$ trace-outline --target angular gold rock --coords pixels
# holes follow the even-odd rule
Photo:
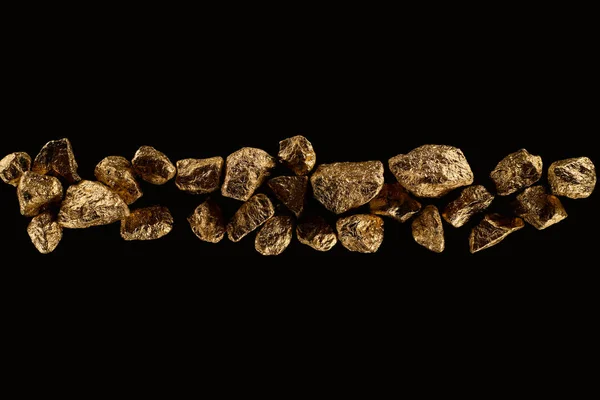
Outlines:
[[[224,160],[221,156],[204,159],[185,159],[177,161],[177,174],[175,184],[181,190],[193,194],[200,194],[211,193],[219,189],[222,170],[224,164]]]
[[[259,193],[252,197],[239,208],[227,226],[227,230],[229,239],[234,242],[238,242],[245,236],[259,227],[274,215],[275,211],[273,205],[270,200],[266,195]]]
[[[340,243],[347,249],[354,252],[367,253],[373,253],[378,250],[383,240],[384,228],[384,220],[376,215],[360,214],[341,218],[337,220],[336,227]]]
[[[542,185],[538,185],[526,189],[522,193],[518,195],[515,204],[515,213],[537,229],[542,230],[566,218],[567,214],[560,201],[556,196],[547,194],[546,190]]]
[[[472,230],[469,238],[470,252],[473,253],[486,249],[497,244],[506,238],[510,234],[524,227],[524,221],[520,218],[516,218],[504,217],[498,214],[487,214],[483,220],[476,226]]]
[[[376,197],[369,202],[370,212],[373,214],[390,217],[402,223],[406,221],[421,209],[421,204],[412,198],[404,188],[398,183],[394,183],[392,184],[384,184],[382,189]]]
[[[314,197],[329,210],[337,214],[343,213],[349,210],[366,204],[378,194],[384,185],[384,167],[380,161],[369,161],[365,162],[341,162],[329,164],[320,164],[310,179],[313,189]]]
[[[293,219],[289,216],[275,216],[267,221],[258,232],[255,239],[255,248],[261,255],[279,255],[287,248],[291,241],[293,233]]]
[[[110,190],[107,186],[98,182],[83,180],[77,184],[73,185],[68,188],[58,216],[58,222],[62,227],[75,229],[110,224],[122,219],[130,215],[130,210],[120,196]]]
[[[442,215],[445,220],[451,225],[457,228],[462,227],[474,215],[487,209],[492,202],[494,197],[483,185],[475,185],[464,188],[458,198],[448,204],[444,209]]]
[[[50,211],[45,211],[32,219],[27,228],[28,234],[32,242],[38,251],[43,254],[48,254],[55,250],[62,238],[62,228],[57,222],[55,214]]]
[[[139,184],[136,179],[134,171],[131,164],[126,158],[119,156],[110,156],[103,159],[95,168],[95,175],[98,180],[106,185],[123,199],[126,204],[130,205],[140,198],[143,194]]]
[[[510,154],[500,161],[490,175],[496,186],[497,194],[503,196],[509,195],[529,186],[541,179],[543,162],[540,156],[531,155],[527,150],[522,149]]]
[[[304,136],[298,135],[279,142],[280,148],[278,155],[280,162],[292,170],[295,174],[300,176],[308,174],[313,168],[316,162],[316,155],[312,145]]]
[[[316,250],[324,252],[329,250],[334,247],[337,242],[337,237],[334,231],[324,218],[320,216],[309,216],[301,220],[296,227],[296,234],[299,241],[301,243],[309,246]]]
[[[30,217],[35,216],[52,204],[61,202],[63,191],[62,185],[56,177],[42,175],[32,172],[25,172],[21,178],[17,190],[17,194],[20,206],[20,211],[22,215]]]
[[[4,157],[0,162],[0,177],[2,181],[13,186],[17,187],[20,179],[24,172],[30,171],[31,161],[30,156],[24,152],[15,152]]]
[[[157,185],[162,185],[173,178],[176,173],[176,168],[166,155],[163,153],[150,146],[141,146],[134,156],[132,164],[136,173],[145,181]]]
[[[44,175],[48,174],[50,175],[63,177],[67,182],[72,183],[80,181],[81,179],[77,172],[78,166],[74,156],[71,144],[67,138],[50,141],[43,147],[33,162],[32,171]]]
[[[434,252],[439,253],[443,252],[445,245],[444,233],[442,221],[437,207],[428,204],[412,222],[412,234],[415,241],[422,246]]]
[[[224,181],[222,187],[222,195],[242,201],[247,201],[270,174],[270,171],[276,166],[275,159],[263,150],[255,148],[245,147],[229,155],[226,161],[226,169]]]
[[[595,167],[592,161],[586,157],[578,157],[557,161],[551,164],[548,171],[548,179],[553,194],[559,196],[564,196],[574,199],[586,198],[590,196],[594,189],[596,184],[596,176]]]
[[[226,232],[226,226],[221,209],[217,203],[211,199],[208,199],[197,207],[192,215],[187,219],[194,233],[200,240],[212,243],[217,243],[222,240]]]
[[[269,180],[267,184],[277,199],[281,201],[284,205],[298,217],[302,214],[306,200],[306,194],[308,183],[308,177],[302,176],[279,176]]]
[[[438,198],[459,187],[472,184],[474,177],[470,167],[462,151],[456,147],[445,145],[423,145],[405,154],[397,155],[389,160],[389,168],[401,185],[415,195],[419,197]]]
[[[123,239],[127,241],[138,240],[153,240],[158,239],[166,235],[172,230],[173,224],[173,218],[168,208],[160,206],[152,206],[150,207],[142,208],[131,211],[130,215],[121,220],[120,234]]]

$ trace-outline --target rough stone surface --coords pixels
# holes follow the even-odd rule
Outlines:
[[[559,199],[555,196],[547,194],[546,190],[542,185],[537,185],[526,189],[522,193],[518,195],[515,204],[515,210],[516,214],[524,219],[528,223],[535,227],[536,229],[541,230],[561,221],[567,217],[567,214]]]
[[[370,212],[373,214],[390,217],[401,223],[406,222],[407,220],[421,209],[421,204],[412,198],[404,188],[398,183],[392,184],[385,184],[377,196],[369,202]]]
[[[586,157],[578,157],[557,161],[551,164],[548,171],[548,179],[553,194],[559,196],[563,196],[574,199],[587,198],[592,194],[596,184],[596,176],[595,167],[592,161]]]
[[[158,206],[152,206],[150,207],[142,208],[131,211],[129,216],[121,220],[120,234],[123,239],[128,241],[137,240],[153,240],[158,239],[166,235],[172,230],[173,224],[173,218],[167,207]]]
[[[303,176],[281,176],[270,179],[267,184],[277,199],[281,201],[284,205],[298,217],[302,214],[305,205],[308,182],[308,178]]]
[[[497,194],[503,196],[509,195],[531,185],[536,182],[541,178],[543,164],[540,156],[531,155],[527,150],[523,149],[510,154],[498,163],[490,175],[496,186]]]
[[[193,194],[202,194],[211,193],[219,189],[224,161],[223,157],[214,157],[205,159],[186,159],[177,161],[177,175],[175,183],[180,190]]]
[[[96,167],[94,172],[97,180],[103,183],[116,193],[129,205],[133,203],[140,198],[143,194],[139,184],[136,179],[132,165],[126,158],[119,156],[109,156],[100,161]]]
[[[226,169],[225,176],[221,191],[223,196],[233,198],[242,201],[247,201],[262,184],[266,178],[270,175],[270,172],[276,165],[275,159],[263,150],[255,148],[245,147],[229,155],[226,161]]]
[[[220,206],[214,201],[212,199],[208,199],[197,207],[192,215],[188,219],[191,228],[194,233],[200,240],[212,243],[217,243],[222,240],[226,232],[226,226]]]
[[[448,204],[444,209],[442,215],[445,220],[451,225],[456,228],[462,227],[474,215],[487,209],[493,201],[494,197],[483,185],[475,185],[464,188],[458,198]]]
[[[292,170],[297,175],[307,175],[313,168],[316,162],[316,155],[312,146],[312,145],[305,137],[298,135],[279,142],[280,148],[278,155],[280,162]]]
[[[497,244],[506,238],[510,234],[524,227],[524,221],[520,218],[516,218],[504,217],[498,214],[488,214],[478,225],[473,228],[469,238],[470,252],[473,253],[486,249]]]
[[[279,255],[286,249],[292,240],[293,230],[293,219],[289,216],[275,216],[267,221],[258,232],[255,239],[255,248],[261,255]]]
[[[359,214],[338,219],[336,226],[340,243],[347,249],[354,252],[367,253],[373,253],[377,251],[383,241],[384,229],[384,223],[383,219],[375,215]]]
[[[62,228],[57,222],[55,214],[50,211],[46,211],[32,218],[27,228],[28,234],[32,242],[38,251],[43,254],[48,254],[55,250],[62,238]]]
[[[136,173],[145,181],[157,185],[162,185],[172,179],[176,174],[176,168],[166,155],[163,153],[150,146],[141,146],[134,156],[132,164]]]
[[[0,162],[0,178],[4,182],[13,186],[17,187],[22,174],[30,170],[31,164],[31,158],[26,152],[15,152],[4,157]]]
[[[63,177],[69,183],[74,183],[80,181],[81,179],[77,172],[78,166],[74,156],[71,144],[67,138],[50,141],[43,147],[33,162],[32,171],[44,175],[50,175]]]
[[[266,195],[260,193],[255,195],[242,205],[234,215],[227,227],[228,236],[231,241],[237,242],[263,224],[274,215],[275,211],[273,205],[270,200]]]
[[[324,218],[317,216],[312,216],[301,219],[296,228],[296,234],[300,243],[307,245],[318,251],[328,251],[332,249],[337,242],[337,237],[334,231]]]
[[[415,241],[422,246],[434,252],[439,253],[443,252],[445,245],[444,233],[442,221],[437,207],[428,204],[412,222],[412,234]]]
[[[28,217],[33,217],[53,204],[61,201],[63,194],[63,190],[62,185],[56,177],[42,175],[32,172],[25,172],[21,178],[17,189],[17,193],[21,214]]]

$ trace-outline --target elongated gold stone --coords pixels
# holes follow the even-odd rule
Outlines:
[[[275,211],[273,205],[270,200],[266,195],[260,193],[255,195],[242,205],[234,215],[232,219],[227,226],[228,236],[231,241],[237,242],[263,224],[274,215]]]
[[[62,139],[50,141],[40,151],[33,162],[32,171],[44,175],[48,174],[54,176],[63,177],[67,182],[72,183],[80,181],[81,179],[77,171],[78,165],[75,159],[71,143],[66,137]]]
[[[474,215],[487,209],[492,202],[494,197],[483,185],[474,185],[463,189],[459,197],[446,206],[442,214],[443,218],[451,225],[456,228],[462,227]]]
[[[255,148],[245,147],[227,156],[225,178],[221,190],[223,196],[232,198],[242,201],[247,201],[262,184],[276,165],[275,159],[263,150]]]
[[[567,214],[559,199],[555,196],[548,194],[543,186],[537,185],[526,189],[522,193],[518,195],[515,204],[515,213],[537,229],[541,230],[561,221],[567,217]]]
[[[312,144],[303,136],[298,135],[279,142],[280,148],[278,155],[280,162],[292,170],[295,174],[300,176],[308,174],[313,168],[316,162],[316,156]]]
[[[302,214],[305,205],[308,182],[308,178],[303,176],[279,176],[269,180],[267,184],[277,199],[281,201],[284,205],[298,217]]]
[[[21,215],[31,217],[35,216],[46,209],[51,205],[61,201],[63,194],[63,190],[62,185],[56,177],[41,175],[31,171],[23,173],[17,188],[17,194],[19,202]]]
[[[58,223],[55,214],[50,211],[46,211],[32,218],[27,228],[28,234],[32,242],[38,251],[43,254],[47,254],[52,252],[55,250],[62,238],[62,228]]]
[[[211,193],[219,189],[224,161],[223,157],[215,157],[204,159],[186,159],[177,161],[177,169],[176,186],[181,190],[191,194],[202,194]]]
[[[586,157],[578,157],[557,161],[551,164],[548,171],[548,179],[553,194],[559,196],[563,196],[574,199],[587,198],[592,194],[596,184],[596,176],[595,167],[592,161]]]
[[[536,182],[541,178],[543,164],[540,156],[531,155],[527,150],[523,149],[510,154],[498,163],[490,175],[496,186],[497,194],[501,196],[509,195],[531,185]]]
[[[337,242],[337,237],[333,229],[322,216],[309,216],[303,218],[298,224],[296,228],[297,237],[300,243],[307,245],[318,251],[322,251],[323,252],[331,250]]]
[[[291,241],[293,232],[293,219],[289,216],[275,216],[267,221],[258,232],[255,239],[255,248],[261,255],[279,255],[287,248]]]
[[[15,152],[4,157],[0,162],[0,178],[4,182],[13,186],[17,187],[21,176],[26,172],[30,170],[31,162],[30,156],[24,152]]]
[[[137,240],[153,240],[158,239],[166,235],[172,230],[173,224],[173,218],[168,208],[160,206],[152,206],[131,211],[130,215],[121,220],[120,234],[123,239],[128,241]]]
[[[412,223],[412,233],[415,241],[422,246],[434,252],[439,253],[443,252],[445,245],[444,233],[442,221],[438,209],[433,205],[427,205],[415,218]]]
[[[336,226],[340,243],[347,249],[354,252],[367,253],[373,253],[377,251],[383,241],[384,227],[384,223],[383,219],[375,215],[359,214],[338,219]]]
[[[187,219],[194,233],[200,240],[212,243],[217,243],[222,240],[226,232],[226,226],[221,209],[217,203],[213,199],[208,199],[197,207],[192,215]]]
[[[134,156],[132,164],[136,173],[145,181],[157,185],[163,185],[174,177],[176,173],[176,168],[166,155],[163,153],[150,146],[141,146]]]
[[[473,253],[486,249],[497,244],[506,238],[510,234],[524,227],[524,221],[520,218],[516,218],[504,217],[498,214],[488,214],[478,225],[473,228],[469,238],[470,252]]]
[[[136,179],[132,165],[126,158],[119,156],[110,156],[103,159],[96,167],[94,172],[97,179],[106,185],[123,199],[128,206],[140,198],[143,194],[139,184]]]
[[[406,222],[407,220],[421,209],[421,204],[412,198],[402,186],[398,183],[391,184],[384,184],[382,189],[376,197],[369,202],[370,210],[372,214],[390,217],[401,223]]]

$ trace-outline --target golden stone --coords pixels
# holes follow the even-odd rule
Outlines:
[[[302,214],[305,205],[308,182],[308,178],[304,176],[280,176],[269,180],[267,184],[277,199],[281,201],[284,205],[298,217]]]
[[[208,199],[197,207],[192,215],[187,219],[194,233],[200,240],[212,243],[217,243],[222,240],[226,232],[226,226],[221,209],[217,203],[211,199]]]
[[[469,238],[470,252],[473,253],[486,249],[497,244],[506,238],[510,234],[524,227],[524,221],[520,218],[504,217],[498,214],[487,214],[481,222],[476,226],[472,230]]]
[[[62,139],[50,141],[43,147],[33,162],[32,171],[44,175],[48,174],[54,176],[63,177],[69,183],[74,183],[80,181],[81,179],[77,172],[78,166],[74,156],[71,143],[66,137]]]
[[[150,146],[141,146],[134,156],[132,164],[136,173],[145,181],[157,185],[163,185],[174,177],[176,173],[176,168],[166,155],[163,153]]]
[[[27,228],[28,234],[32,242],[38,251],[43,254],[48,254],[55,250],[62,238],[62,228],[58,223],[55,214],[50,211],[46,211],[32,218]]]
[[[332,228],[322,216],[310,216],[302,219],[298,224],[296,228],[296,234],[299,241],[301,243],[309,246],[316,250],[324,252],[329,250],[334,247],[337,242],[337,236]]]
[[[369,202],[370,212],[373,214],[390,217],[401,223],[407,222],[407,220],[421,209],[421,204],[412,198],[404,188],[398,183],[391,184],[384,184],[382,189],[376,197]]]
[[[152,206],[150,207],[142,208],[131,211],[130,215],[121,220],[120,234],[123,239],[128,241],[137,240],[153,240],[158,239],[166,235],[172,230],[173,224],[173,218],[168,208],[160,206]]]
[[[527,150],[523,149],[510,154],[500,161],[490,175],[495,184],[498,195],[503,196],[509,195],[531,185],[536,182],[541,178],[543,164],[540,156],[531,155]]]
[[[304,136],[298,135],[279,142],[280,148],[278,155],[280,162],[292,170],[295,174],[300,176],[308,174],[313,168],[316,162],[316,155],[312,145]]]
[[[266,195],[260,193],[253,196],[238,209],[229,223],[227,227],[228,236],[231,241],[237,242],[263,224],[274,215],[275,211],[273,205],[270,200]]]
[[[268,220],[262,227],[257,234],[255,240],[255,248],[260,254],[268,256],[271,255],[279,255],[286,249],[292,240],[293,228],[293,219],[289,216],[275,216]]]
[[[54,203],[60,203],[63,195],[63,186],[57,178],[50,176],[41,175],[34,172],[25,172],[21,178],[17,190],[17,194],[20,206],[20,211],[22,215],[29,217],[35,216],[47,208]]]
[[[442,221],[438,209],[433,205],[428,205],[416,216],[412,223],[412,234],[415,241],[422,246],[434,252],[439,253],[443,252],[445,245],[444,233]]]
[[[15,152],[4,157],[0,162],[0,178],[4,182],[13,186],[17,187],[21,176],[26,172],[30,170],[31,164],[31,158],[26,152]]]
[[[596,176],[595,167],[592,161],[586,157],[578,157],[557,161],[551,164],[548,171],[548,179],[553,194],[559,196],[563,196],[574,199],[586,198],[590,196],[595,187],[596,181]]]
[[[518,195],[515,204],[515,213],[537,229],[542,230],[552,225],[561,221],[567,217],[567,214],[559,199],[555,196],[548,194],[543,186],[539,185],[525,189],[522,193]]]
[[[262,184],[276,165],[275,159],[263,150],[255,148],[245,147],[229,155],[226,161],[226,169],[224,181],[221,190],[223,196],[246,202]]]
[[[448,204],[444,209],[442,215],[445,220],[451,225],[456,228],[462,227],[474,215],[487,209],[493,201],[494,197],[483,185],[475,185],[474,186],[470,186],[462,190],[458,198]]]
[[[360,214],[341,218],[337,220],[336,227],[340,243],[347,249],[354,252],[367,253],[373,253],[377,251],[383,241],[384,229],[384,220],[376,215]]]
[[[176,186],[181,190],[191,194],[202,194],[211,193],[219,189],[224,161],[223,157],[214,157],[205,159],[185,159],[177,161],[177,167]]]
[[[106,185],[123,199],[126,204],[130,205],[140,198],[143,194],[139,184],[136,179],[132,165],[126,158],[119,156],[110,156],[103,159],[96,167],[94,172],[97,179]]]

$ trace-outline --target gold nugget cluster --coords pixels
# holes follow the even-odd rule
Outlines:
[[[167,207],[157,206],[129,209],[143,194],[139,180],[160,186],[174,179],[176,187],[185,193],[210,195],[189,215],[188,222],[192,231],[201,241],[218,244],[226,235],[233,242],[238,242],[256,230],[255,247],[261,255],[279,255],[290,245],[295,231],[299,242],[321,252],[330,251],[338,242],[352,252],[375,253],[384,239],[384,217],[403,223],[411,219],[412,234],[416,243],[433,252],[440,253],[445,249],[444,221],[453,228],[460,228],[475,216],[487,210],[496,196],[515,195],[511,215],[484,214],[471,230],[469,246],[471,254],[493,246],[528,223],[540,231],[566,218],[567,214],[557,195],[579,200],[590,196],[596,185],[595,166],[588,157],[572,158],[553,162],[548,169],[549,188],[539,184],[543,171],[542,158],[522,149],[510,154],[500,161],[489,176],[495,187],[492,191],[480,184],[474,185],[475,177],[461,149],[446,145],[425,145],[391,158],[387,166],[398,182],[384,183],[384,164],[380,161],[344,162],[316,165],[316,155],[311,143],[303,135],[281,140],[278,156],[274,157],[260,149],[247,147],[237,150],[226,158],[184,159],[173,163],[165,154],[150,146],[141,146],[131,160],[121,156],[109,156],[99,162],[94,171],[97,181],[81,180],[70,140],[65,138],[48,142],[34,159],[24,152],[14,152],[0,160],[0,178],[6,183],[16,187],[21,215],[32,218],[27,231],[35,247],[43,254],[51,253],[61,241],[63,228],[78,229],[120,222],[123,240],[155,240],[167,235],[173,228],[173,218]],[[212,193],[219,190],[222,196],[243,202],[228,222]],[[321,214],[304,212],[310,195],[336,217],[336,223],[329,223]],[[439,198],[463,188],[440,212],[435,205],[421,205],[426,199]],[[278,162],[291,172],[284,176],[271,176]]]

